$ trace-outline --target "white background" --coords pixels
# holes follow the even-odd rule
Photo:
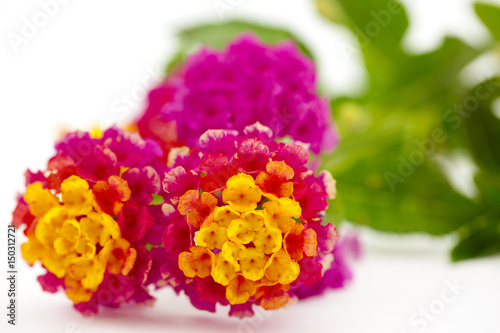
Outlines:
[[[309,0],[222,0],[218,2],[235,4],[234,9],[221,17],[213,6],[218,0],[176,1],[149,0],[145,1],[68,1],[30,38],[16,49],[7,38],[13,34],[21,35],[25,19],[30,21],[42,11],[38,1],[0,0],[0,55],[1,169],[0,242],[2,247],[0,261],[1,272],[6,272],[5,231],[15,204],[15,193],[24,190],[23,172],[28,167],[34,170],[42,169],[53,152],[53,144],[61,129],[87,129],[91,126],[113,122],[124,122],[143,107],[144,90],[153,84],[166,59],[176,48],[175,31],[192,23],[238,17],[287,28],[306,42],[317,56],[320,80],[324,90],[334,95],[361,93],[360,83],[365,75],[359,56],[346,57],[341,50],[342,43],[356,45],[355,39],[346,29],[332,25],[318,15]],[[241,321],[226,316],[227,309],[221,308],[215,315],[195,310],[184,296],[177,297],[169,289],[156,293],[158,300],[154,308],[129,308],[102,311],[98,317],[88,320],[77,314],[63,294],[53,295],[42,292],[35,278],[41,271],[40,267],[30,268],[20,260],[18,288],[18,326],[6,325],[6,273],[0,273],[0,319],[3,332],[104,332],[110,331],[189,332],[418,332],[424,325],[412,326],[409,320],[421,310],[433,306],[442,312],[426,321],[424,332],[500,332],[498,313],[500,306],[500,257],[451,264],[447,255],[455,237],[433,238],[421,235],[407,236],[382,235],[368,230],[359,230],[364,247],[364,257],[353,265],[355,279],[346,289],[329,292],[326,296],[308,300],[279,311],[260,314],[254,319]],[[411,21],[404,45],[415,54],[436,48],[446,33],[460,36],[473,46],[479,46],[487,40],[487,33],[472,13],[469,0],[406,0]],[[486,60],[482,65],[465,73],[464,78],[480,79],[498,70],[498,64]],[[456,282],[464,288],[443,309],[439,309],[440,298],[453,296],[447,285]]]

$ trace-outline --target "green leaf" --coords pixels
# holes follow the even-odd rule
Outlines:
[[[165,66],[165,70],[164,71],[167,75],[171,75],[176,69],[178,67],[183,63],[185,62],[186,58],[186,53],[182,51],[179,51],[173,55],[169,60]]]
[[[452,260],[457,261],[461,260],[487,256],[500,253],[500,220],[496,219],[491,221],[492,217],[488,215],[483,215],[471,223],[475,226],[466,236],[462,238],[452,251],[451,256],[452,256]],[[477,224],[483,227],[481,228],[477,228]]]
[[[486,210],[485,214],[479,216],[460,229],[461,238],[459,242],[452,251],[452,259],[455,261],[490,255],[500,253],[500,175],[488,173],[484,171],[480,171],[475,177],[475,182],[479,190],[482,203]]]
[[[344,215],[347,220],[383,231],[396,232],[424,232],[436,235],[446,234],[456,230],[479,214],[480,210],[476,204],[453,189],[439,170],[418,148],[401,140],[403,133],[397,130],[386,129],[363,134],[342,142],[333,157],[328,158],[323,167],[331,171],[337,182],[337,197],[335,204],[341,206],[336,208],[342,215],[332,217],[336,220]],[[418,164],[413,162],[419,160]]]
[[[406,112],[411,112],[411,109],[431,104],[439,104],[438,114],[442,112],[442,108],[446,108],[450,106],[450,97],[457,97],[453,94],[457,85],[459,72],[477,56],[478,52],[471,48],[461,41],[455,38],[447,37],[442,44],[437,50],[427,53],[419,55],[408,55],[399,63],[394,64],[392,72],[393,79],[389,87],[390,91],[385,91],[386,94],[382,101],[385,103],[389,103],[402,106],[407,106]],[[380,76],[384,76],[384,73],[379,73]]]
[[[437,235],[453,232],[476,217],[482,211],[476,204],[453,189],[442,173],[430,159],[433,154],[447,145],[451,136],[447,135],[443,123],[443,115],[458,99],[458,73],[479,54],[457,38],[446,38],[437,50],[421,55],[408,54],[400,45],[408,25],[408,20],[403,7],[393,7],[394,1],[386,0],[369,0],[362,5],[346,0],[317,0],[318,7],[328,18],[328,4],[342,8],[342,19],[331,20],[347,25],[358,38],[370,78],[370,83],[366,94],[357,100],[337,99],[331,103],[336,122],[343,137],[341,143],[332,156],[327,156],[325,166],[337,178],[338,197],[334,206],[327,212],[327,216],[337,220],[343,218],[381,230],[395,232],[425,232]],[[429,142],[436,130],[445,139],[432,143],[432,152],[426,152],[421,143]],[[423,157],[417,165],[411,162],[411,157]]]
[[[318,10],[323,16],[329,20],[334,23],[346,24],[346,15],[343,10],[340,3],[338,1],[326,0],[315,0],[315,4]]]
[[[347,0],[317,0],[318,9],[327,17],[331,16],[327,13],[332,10],[327,8],[341,8],[343,20],[332,20],[346,24],[358,38],[359,45],[342,46],[347,57],[351,52],[362,53],[364,58],[369,77],[369,86],[366,93],[360,100],[370,112],[379,117],[396,112],[412,114],[416,109],[435,114],[434,127],[441,121],[443,112],[454,103],[457,97],[456,93],[459,81],[458,76],[460,70],[473,60],[479,53],[456,38],[445,38],[443,44],[435,51],[419,55],[408,54],[400,45],[408,26],[408,19],[404,9],[400,4],[392,0],[373,0],[365,1],[362,6],[355,2]]]
[[[182,30],[179,34],[179,38],[181,43],[181,48],[188,51],[200,44],[207,45],[217,49],[222,49],[226,47],[228,43],[242,33],[249,32],[254,34],[265,43],[272,44],[287,40],[291,40],[295,41],[303,53],[312,58],[312,54],[303,42],[287,31],[282,29],[267,27],[257,24],[241,21],[227,21],[229,22],[205,24]]]
[[[364,0],[362,7],[358,2],[347,0],[329,0],[330,7],[338,9],[346,19],[344,21],[354,32],[360,41],[362,47],[370,47],[374,45],[383,52],[397,53],[400,49],[400,44],[404,34],[408,26],[408,18],[402,5],[396,1],[390,0]],[[319,3],[323,8],[327,5]],[[326,17],[331,19],[331,16]],[[325,11],[320,12],[325,13]]]
[[[482,198],[484,202],[491,210],[496,212],[500,216],[500,174],[492,174],[482,171],[476,175],[474,180],[480,192]]]
[[[327,221],[345,219],[380,230],[392,232],[423,232],[439,235],[459,230],[462,239],[453,252],[453,259],[458,260],[499,252],[500,190],[500,120],[492,113],[492,103],[499,95],[500,82],[496,79],[488,81],[468,92],[463,87],[459,76],[462,69],[487,49],[477,51],[456,38],[445,37],[442,45],[434,51],[418,55],[410,54],[402,48],[401,42],[409,23],[404,9],[390,11],[391,0],[368,0],[362,4],[347,0],[316,0],[318,10],[334,23],[345,25],[356,35],[360,44],[344,48],[345,54],[362,53],[369,77],[365,94],[358,98],[337,98],[330,103],[342,141],[334,153],[324,157],[324,167],[330,170],[337,181],[337,199],[327,212]],[[432,160],[432,155],[457,147],[467,150],[481,169],[475,179],[480,193],[479,199],[470,200],[454,190]],[[495,7],[477,4],[476,11],[498,41],[500,34],[500,10]],[[444,140],[433,140],[436,130]],[[425,156],[419,163],[414,162],[423,152]],[[463,112],[476,102],[473,111]]]
[[[328,200],[328,207],[325,212],[325,217],[323,221],[323,223],[334,223],[337,227],[345,221],[346,219],[345,213],[343,209],[344,205],[342,202],[342,197],[337,197],[333,200]]]
[[[478,166],[489,173],[494,174],[500,174],[500,119],[495,116],[492,109],[492,105],[495,99],[500,96],[500,78],[493,78],[480,84],[470,91],[468,95],[462,99],[461,104],[462,113],[453,114],[454,118],[449,120],[455,122],[457,126],[465,122],[465,126],[467,133],[468,143],[473,157]]]
[[[162,244],[158,245],[154,245],[149,243],[145,245],[146,249],[149,251],[153,248],[157,248],[164,247],[164,245]]]
[[[500,41],[500,7],[491,4],[479,3],[475,3],[475,9],[476,13],[492,34],[497,41]]]
[[[401,47],[401,40],[408,26],[408,20],[403,7],[397,2],[390,0],[370,0],[364,1],[362,7],[358,2],[347,0],[322,0],[316,2],[320,12],[335,23],[342,22],[352,31],[359,41],[359,45],[340,44],[339,46],[344,54],[348,58],[355,54],[362,53],[370,78],[370,89],[379,89],[386,92],[394,85],[394,81],[399,74],[395,68],[406,62],[406,57]],[[341,19],[332,18],[332,11],[338,12]]]
[[[152,200],[150,204],[151,205],[156,205],[163,204],[164,200],[162,196],[161,195],[153,194],[152,195]]]

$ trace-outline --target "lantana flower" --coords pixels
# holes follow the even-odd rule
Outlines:
[[[229,44],[225,50],[219,51],[205,47],[192,55],[158,86],[150,92],[148,106],[143,115],[138,119],[136,124],[141,136],[158,140],[166,152],[177,146],[195,147],[201,134],[210,129],[222,129],[242,131],[248,125],[259,122],[271,129],[273,137],[283,137],[287,136],[310,145],[310,150],[315,153],[331,151],[337,144],[338,138],[333,125],[327,99],[319,97],[317,93],[317,80],[313,62],[299,51],[298,47],[290,40],[274,46],[265,45],[250,35],[243,35]]]
[[[160,160],[163,153],[158,144],[151,140],[143,140],[138,134],[115,128],[111,128],[94,136],[84,132],[67,133],[56,145],[57,154],[50,160],[46,171],[36,173],[26,172],[26,191],[19,201],[13,215],[13,224],[17,227],[25,225],[24,232],[29,240],[21,246],[22,255],[31,265],[39,261],[47,272],[38,278],[44,290],[52,292],[62,289],[78,310],[84,313],[96,313],[99,305],[114,307],[126,302],[150,303],[153,299],[145,285],[153,261],[146,248],[161,241],[153,228],[162,228],[168,221],[159,206],[150,205],[160,188],[161,183],[158,171],[164,171]]]
[[[327,207],[327,200],[335,197],[335,183],[329,172],[322,172],[318,175],[308,168],[308,150],[298,143],[279,143],[273,140],[274,136],[269,128],[258,123],[244,128],[242,132],[223,130],[208,130],[199,138],[198,149],[173,149],[170,153],[171,168],[165,175],[163,183],[165,203],[171,206],[169,216],[172,221],[163,232],[163,248],[155,249],[155,268],[161,275],[164,283],[171,285],[177,292],[184,291],[195,307],[213,312],[217,303],[231,306],[230,315],[242,317],[253,315],[252,305],[258,305],[267,310],[276,309],[333,285],[332,278],[328,274],[335,262],[332,255],[338,236],[334,224],[324,224],[324,212]]]
[[[26,192],[20,197],[13,215],[13,225],[24,228],[28,241],[22,245],[22,256],[32,265],[39,261],[47,273],[37,278],[44,290],[52,293],[63,290],[79,311],[85,314],[96,313],[101,305],[114,308],[126,303],[151,304],[155,299],[150,295],[153,288],[173,287],[177,293],[184,291],[196,308],[214,312],[217,304],[230,305],[229,315],[242,318],[253,315],[252,305],[271,310],[343,285],[351,276],[345,261],[347,252],[356,252],[356,239],[339,240],[335,226],[324,219],[327,200],[335,198],[335,182],[328,172],[315,173],[309,157],[332,149],[338,142],[326,100],[318,97],[313,62],[299,52],[292,41],[269,47],[250,36],[244,36],[232,42],[224,52],[205,48],[193,55],[149,95],[149,104],[145,114],[135,123],[138,133],[114,127],[104,131],[67,133],[56,145],[56,155],[49,160],[46,171],[26,172]]]
[[[22,254],[29,264],[40,262],[47,272],[38,279],[44,290],[52,293],[63,290],[79,311],[85,314],[97,313],[99,306],[116,307],[126,303],[150,304],[155,300],[151,295],[152,288],[173,287],[176,292],[184,291],[195,307],[214,312],[216,303],[231,305],[230,315],[241,317],[253,315],[252,305],[257,304],[266,309],[277,309],[296,300],[319,294],[329,288],[340,288],[351,276],[344,259],[356,242],[338,242],[334,224],[323,224],[327,200],[335,195],[334,180],[325,171],[316,176],[308,167],[308,145],[277,143],[269,128],[257,123],[245,128],[242,133],[224,130],[209,130],[199,138],[198,148],[175,148],[169,154],[170,165],[165,167],[162,149],[153,140],[144,140],[136,133],[115,128],[93,135],[83,132],[67,133],[56,145],[56,154],[43,172],[26,172],[26,192],[20,197],[13,215],[13,225],[23,227],[28,241],[21,246]],[[162,186],[159,174],[165,174]]]

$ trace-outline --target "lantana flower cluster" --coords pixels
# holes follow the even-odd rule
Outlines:
[[[149,205],[160,190],[161,181],[158,173],[153,166],[161,159],[163,153],[158,144],[150,140],[143,140],[138,134],[114,128],[101,133],[72,132],[65,135],[56,145],[57,154],[48,162],[47,171],[34,173],[27,171],[26,176],[27,190],[19,200],[15,210],[13,224],[19,227],[24,224],[28,241],[21,246],[22,254],[29,264],[39,261],[48,272],[38,279],[44,290],[51,292],[63,289],[69,299],[73,301],[77,309],[85,313],[97,312],[98,304],[114,307],[127,302],[146,303],[153,300],[144,286],[153,263],[146,246],[157,243],[154,229],[162,226],[166,221],[160,207]]]
[[[298,143],[285,144],[274,141],[272,131],[263,125],[257,123],[245,128],[241,134],[235,131],[221,130],[209,130],[202,135],[197,148],[189,150],[175,149],[171,152],[171,169],[166,174],[163,182],[166,202],[172,206],[171,212],[172,223],[168,225],[163,234],[163,244],[167,254],[166,263],[161,266],[163,278],[179,293],[183,289],[197,308],[215,312],[215,304],[231,305],[230,314],[242,317],[253,314],[252,304],[260,305],[265,309],[277,309],[297,298],[295,291],[312,286],[322,278],[324,272],[331,268],[334,245],[338,237],[334,224],[323,224],[324,212],[327,207],[327,199],[335,196],[335,182],[327,171],[317,176],[306,167],[308,160],[308,150]]]
[[[258,122],[270,128],[274,136],[279,138],[287,136],[310,145],[310,150],[315,153],[331,151],[339,141],[333,125],[327,99],[319,97],[317,93],[317,80],[313,62],[299,51],[295,43],[289,41],[273,46],[265,45],[251,35],[243,35],[232,42],[222,51],[213,50],[205,47],[193,54],[157,87],[150,92],[148,108],[136,123],[141,136],[158,140],[166,151],[177,146],[196,147],[199,136],[209,129],[224,129],[242,131],[246,126]]]
[[[128,303],[153,304],[153,288],[171,287],[178,293],[183,292],[196,308],[214,312],[217,304],[230,306],[229,315],[238,317],[253,316],[253,305],[267,310],[278,309],[297,300],[320,294],[326,289],[341,287],[352,276],[344,258],[351,252],[357,253],[356,239],[339,240],[335,226],[324,219],[328,200],[335,198],[335,182],[328,172],[315,173],[309,156],[332,149],[337,142],[326,99],[318,98],[313,64],[290,42],[268,47],[250,36],[244,36],[232,42],[224,52],[204,49],[193,55],[149,95],[149,104],[146,111],[129,130],[113,127],[103,131],[66,133],[56,144],[56,154],[49,160],[46,170],[26,173],[26,192],[20,196],[13,217],[13,225],[24,228],[28,241],[22,245],[22,255],[30,265],[39,262],[47,272],[38,278],[43,290],[54,293],[63,290],[79,311],[85,314],[96,313],[100,306],[115,307]]]

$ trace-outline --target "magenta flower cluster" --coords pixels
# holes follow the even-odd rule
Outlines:
[[[220,51],[204,48],[187,58],[186,62],[179,67],[175,73],[150,92],[148,109],[137,123],[140,133],[145,137],[154,137],[164,141],[176,141],[188,146],[196,146],[200,135],[210,129],[225,129],[242,131],[248,125],[258,122],[270,128],[276,138],[288,136],[297,141],[309,144],[312,152],[331,151],[339,141],[333,125],[327,99],[319,97],[317,93],[317,80],[313,62],[308,58],[300,53],[296,45],[290,41],[274,46],[264,45],[250,35],[244,35],[229,44],[226,50]],[[169,123],[173,124],[169,136],[164,132]]]

